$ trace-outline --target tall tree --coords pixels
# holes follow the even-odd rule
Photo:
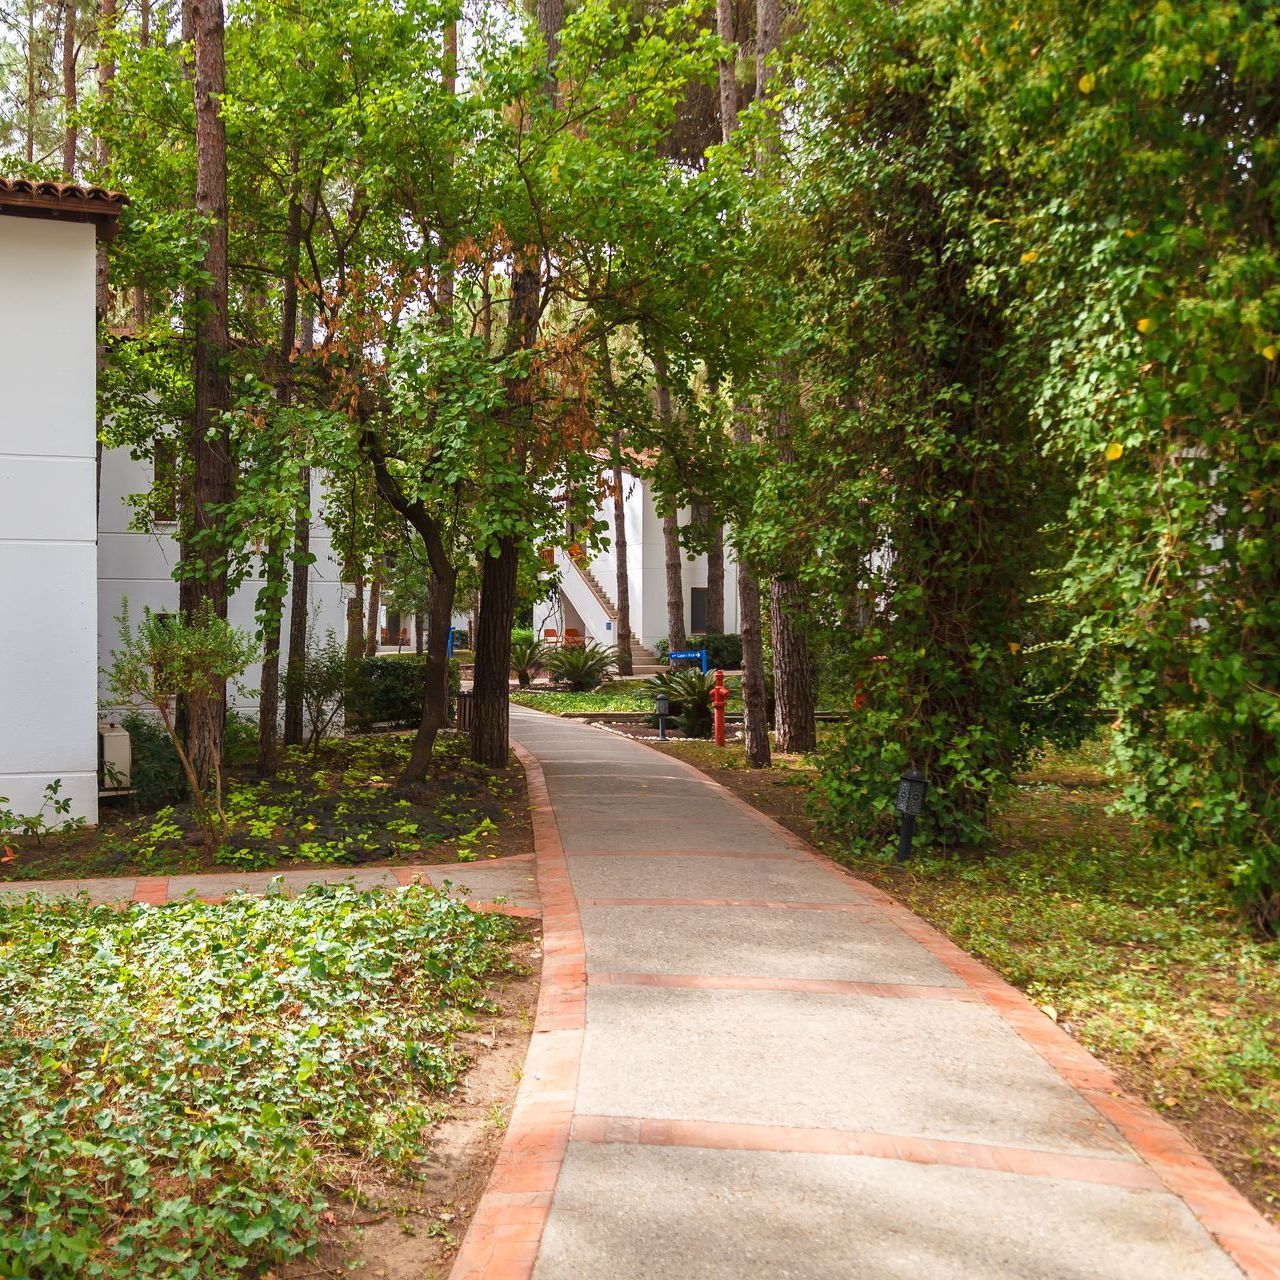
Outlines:
[[[746,760],[751,767],[766,768],[772,764],[769,734],[767,690],[764,664],[760,586],[757,574],[739,546],[737,575],[739,622],[743,653],[744,744]],[[733,53],[720,61],[718,70],[724,143],[729,144],[738,127],[738,90]],[[751,430],[745,404],[734,403],[732,435],[735,446],[741,449],[751,444]],[[718,34],[724,43],[733,49],[735,36],[731,0],[717,0]]]
[[[263,645],[259,699],[258,769],[263,773],[273,773],[277,763],[279,732],[280,649],[284,603],[287,590],[287,536],[297,531],[277,522],[271,531],[265,553],[266,583],[261,594]],[[294,359],[298,320],[298,273],[301,243],[302,211],[296,189],[290,192],[286,222],[285,252],[280,286],[281,308],[276,399],[281,410],[289,409],[293,398]],[[299,160],[295,146],[290,165],[292,181],[296,185]],[[298,572],[306,576],[309,567],[301,565]],[[303,643],[305,650],[305,601]]]
[[[617,668],[620,676],[633,675],[632,635],[630,617],[630,575],[629,570],[621,428],[615,424],[610,436],[610,491],[613,527],[613,548],[615,564],[615,588]],[[611,412],[615,412],[616,392],[607,335],[602,335],[600,342],[600,359],[601,375]]]
[[[775,733],[778,749],[790,752],[810,752],[817,746],[811,661],[803,620],[805,596],[794,553],[788,549],[770,584],[770,626],[772,641],[775,711]],[[770,430],[777,462],[781,468],[793,467],[796,459],[791,440],[791,415],[798,402],[796,375],[786,356],[774,362]],[[777,0],[756,0],[756,100],[763,105],[769,101],[771,63],[779,43],[779,14]],[[770,163],[777,160],[776,148],[769,144],[763,149]],[[766,139],[772,139],[772,132],[766,132]]]
[[[227,146],[222,101],[226,85],[223,5],[220,0],[183,0],[193,33],[196,179],[195,208],[205,242],[202,278],[197,290],[193,364],[194,410],[191,432],[192,492],[189,540],[183,549],[184,566],[180,589],[180,608],[185,617],[194,617],[206,600],[218,618],[227,617],[228,582],[218,509],[230,502],[234,491],[234,466],[227,413],[230,406],[229,373]],[[189,751],[201,785],[206,785],[222,755],[226,686],[213,698],[217,710],[189,726]]]
[[[293,540],[288,652],[285,681],[285,701],[283,737],[285,745],[301,745],[304,737],[303,683],[305,675],[309,618],[309,601],[312,477],[310,465],[304,461],[298,467],[299,498],[295,518]],[[302,310],[299,355],[304,356],[312,350],[314,342],[314,311],[309,297]]]
[[[62,157],[62,171],[68,181],[74,181],[76,168],[78,132],[78,74],[77,9],[76,0],[65,0],[65,10],[62,37],[62,70],[64,125],[64,137]]]

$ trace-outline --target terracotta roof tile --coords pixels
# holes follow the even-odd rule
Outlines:
[[[39,212],[73,217],[84,220],[115,219],[128,199],[123,193],[96,186],[83,186],[78,184],[19,178],[7,179],[0,176],[0,213],[11,212],[29,213]]]

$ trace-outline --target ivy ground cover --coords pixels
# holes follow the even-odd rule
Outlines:
[[[276,895],[121,910],[74,901],[0,904],[0,1275],[28,1280],[63,1280],[67,1277],[243,1277],[305,1254],[322,1238],[330,1204],[371,1172],[412,1178],[445,1099],[467,1063],[457,1037],[490,1009],[492,984],[512,969],[513,924],[501,917],[481,916],[428,888],[414,886],[394,893],[320,887],[293,898]]]
[[[313,752],[290,747],[276,775],[259,780],[247,766],[234,771],[227,790],[228,839],[217,849],[209,846],[180,790],[151,813],[104,813],[100,828],[35,840],[4,837],[10,853],[0,860],[0,879],[13,880],[212,871],[220,868],[269,869],[295,866],[443,862],[526,850],[522,834],[527,827],[523,777],[518,765],[493,771],[468,760],[465,739],[447,734],[439,740],[427,778],[404,794],[393,786],[408,757],[412,739],[402,734],[327,739]]]

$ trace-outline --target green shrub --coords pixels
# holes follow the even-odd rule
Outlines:
[[[664,637],[655,642],[653,650],[658,663],[665,665],[669,663],[669,652],[670,648],[668,639]]]
[[[551,652],[547,662],[548,669],[555,683],[568,684],[572,690],[581,692],[596,688],[613,670],[616,663],[616,653],[614,649],[601,646],[594,642],[578,645],[567,645]]]
[[[232,766],[251,764],[256,760],[258,737],[258,719],[252,715],[229,708],[226,716],[224,734],[224,748],[227,761]]]
[[[699,670],[686,668],[669,671],[649,678],[645,685],[656,696],[663,693],[667,696],[672,714],[678,718],[682,730],[690,737],[703,738],[710,736],[713,722],[711,693],[714,686],[713,678]]]
[[[357,660],[352,666],[345,701],[345,720],[349,728],[366,729],[375,725],[414,727],[420,720],[426,685],[426,658],[416,655],[390,655]]]
[[[131,748],[131,782],[134,805],[139,809],[148,811],[181,802],[189,797],[189,787],[178,755],[166,731],[156,719],[135,710],[123,718],[121,725],[129,733]]]
[[[333,726],[343,709],[344,696],[350,681],[350,665],[343,646],[339,642],[334,630],[330,627],[323,642],[318,642],[312,632],[308,630],[306,650],[301,663],[289,663],[286,672],[285,682],[288,693],[300,695],[308,728],[308,746],[314,748]]]
[[[709,669],[739,670],[742,665],[742,644],[740,635],[733,633],[710,633],[690,637],[689,649],[706,649]]]
[[[533,676],[546,668],[548,653],[546,645],[533,637],[531,632],[513,633],[510,658],[511,670],[516,674],[520,688],[527,688],[530,684]]]
[[[427,660],[424,655],[404,654],[361,659],[352,665],[345,701],[346,725],[362,731],[378,724],[406,728],[416,727],[421,718],[426,686]],[[460,663],[454,658],[449,665],[449,688],[451,709],[460,688]]]

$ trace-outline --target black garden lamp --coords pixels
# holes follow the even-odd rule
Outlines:
[[[910,856],[916,818],[922,814],[927,785],[924,775],[915,769],[908,769],[901,775],[895,808],[902,815],[897,860],[902,863]]]
[[[655,709],[658,720],[659,734],[659,740],[666,741],[666,731],[665,722],[670,713],[670,704],[668,694],[660,693],[656,696]]]

